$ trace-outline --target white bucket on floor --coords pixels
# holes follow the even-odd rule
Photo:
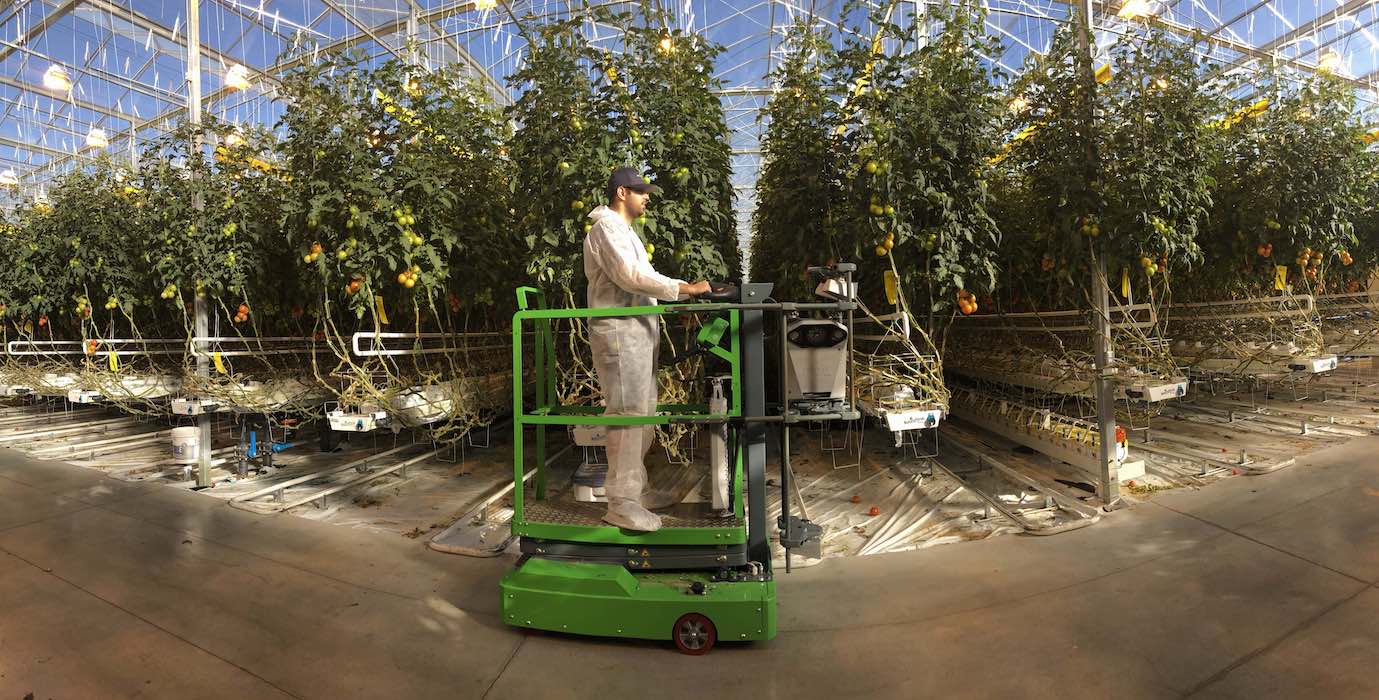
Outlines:
[[[193,464],[198,463],[200,438],[199,428],[195,426],[173,428],[171,436],[173,461],[179,464]]]

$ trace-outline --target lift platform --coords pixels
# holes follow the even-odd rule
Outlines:
[[[514,377],[523,377],[525,328],[533,328],[534,405],[523,382],[513,383],[514,471],[512,534],[519,538],[521,560],[501,582],[503,622],[517,626],[590,635],[673,641],[684,654],[705,654],[718,640],[747,641],[772,639],[776,633],[775,585],[766,512],[766,424],[826,420],[856,420],[859,416],[851,397],[842,410],[830,416],[794,414],[786,401],[779,415],[767,415],[764,374],[764,313],[780,312],[780,334],[785,338],[785,313],[816,312],[845,318],[850,334],[853,300],[816,304],[769,303],[771,284],[748,284],[738,288],[718,287],[707,303],[611,309],[548,309],[539,289],[518,289],[519,309],[513,324]],[[604,523],[605,504],[574,501],[573,493],[547,493],[546,432],[578,426],[626,426],[674,424],[725,431],[722,465],[709,465],[714,477],[726,479],[726,503],[682,503],[662,514],[662,527],[654,532],[632,532]],[[722,395],[698,404],[662,404],[649,416],[604,416],[600,406],[564,405],[557,401],[556,326],[600,317],[655,316],[669,320],[696,315],[698,352],[720,366]],[[783,498],[779,540],[788,552],[818,541],[819,527],[790,513],[789,498]],[[788,430],[782,431],[782,495],[789,493]],[[850,280],[853,266],[844,264],[820,273]],[[782,348],[781,381],[783,387],[790,362]],[[529,436],[534,438],[530,456],[524,448]]]

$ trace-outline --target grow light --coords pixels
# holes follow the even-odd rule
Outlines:
[[[1318,61],[1317,70],[1326,73],[1334,73],[1343,67],[1344,62],[1342,55],[1332,50],[1328,50],[1322,53]]]
[[[248,75],[248,69],[241,64],[236,63],[231,66],[226,73],[225,82],[227,88],[239,90],[247,90],[250,86]]]
[[[106,132],[100,128],[92,127],[86,136],[86,146],[89,148],[101,149],[109,146],[109,140]]]
[[[42,80],[44,87],[52,91],[65,92],[69,92],[72,88],[72,82],[70,77],[66,70],[60,65],[53,64],[44,72]]]
[[[1127,0],[1121,7],[1117,14],[1121,18],[1131,20],[1145,17],[1152,16],[1153,12],[1149,4],[1146,0]]]

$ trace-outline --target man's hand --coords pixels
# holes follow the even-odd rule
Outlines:
[[[686,296],[696,296],[708,293],[713,289],[708,281],[701,280],[693,283],[680,283],[679,288],[679,294]]]

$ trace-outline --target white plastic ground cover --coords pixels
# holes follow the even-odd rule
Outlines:
[[[109,398],[120,399],[152,400],[169,397],[180,391],[182,384],[181,377],[170,374],[122,374],[111,377],[107,375],[99,375],[97,383],[87,388]]]
[[[74,370],[65,372],[49,372],[42,375],[33,388],[35,392],[42,396],[66,397],[68,391],[75,388],[80,388],[80,374]]]
[[[463,396],[463,380],[455,379],[437,384],[411,387],[393,397],[390,401],[389,409],[404,425],[411,426],[427,425],[444,419],[454,414]]]

